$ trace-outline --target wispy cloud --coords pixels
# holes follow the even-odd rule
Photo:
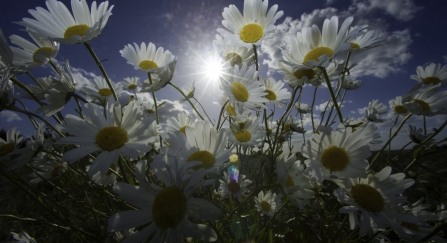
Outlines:
[[[22,121],[23,119],[16,113],[8,110],[4,110],[0,112],[0,119],[5,120],[7,122]]]

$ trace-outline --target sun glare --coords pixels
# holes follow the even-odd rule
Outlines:
[[[222,64],[219,59],[214,59],[212,60],[208,60],[205,65],[205,69],[204,72],[206,76],[210,79],[215,80],[219,79],[219,78],[222,73]]]

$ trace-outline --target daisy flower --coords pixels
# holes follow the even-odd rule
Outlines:
[[[298,112],[302,114],[306,114],[310,113],[312,108],[308,105],[304,103],[298,102],[296,103],[294,104],[296,105],[294,105]]]
[[[370,133],[371,126],[354,131],[353,133],[351,128],[344,129],[343,125],[339,125],[339,129],[333,131],[331,127],[325,127],[320,125],[318,128],[319,133],[314,133],[311,140],[307,140],[307,145],[302,150],[302,155],[308,159],[305,161],[306,167],[305,174],[308,175],[318,183],[333,176],[340,178],[344,178],[364,176],[369,166],[367,159],[371,154],[370,149],[368,145],[371,140]]]
[[[283,123],[282,129],[282,133],[290,133],[295,132],[303,134],[305,133],[304,127],[300,126],[300,121],[299,121],[294,117],[290,115],[289,114]]]
[[[74,135],[59,139],[56,144],[65,144],[82,145],[82,146],[64,153],[63,160],[72,163],[80,159],[89,154],[95,153],[99,153],[93,162],[88,172],[91,177],[99,171],[103,174],[107,173],[112,163],[118,160],[120,154],[126,157],[135,158],[139,157],[139,152],[148,152],[152,148],[146,144],[150,143],[151,137],[143,135],[148,122],[145,120],[138,120],[141,116],[140,111],[136,106],[135,109],[125,109],[122,115],[120,105],[116,102],[110,102],[106,105],[105,116],[100,107],[89,103],[85,104],[86,112],[91,120],[90,122],[70,114],[65,117],[66,124],[57,125],[62,131]],[[134,106],[134,103],[129,104]]]
[[[442,86],[439,84],[437,85],[433,85],[427,86],[417,90],[411,92],[405,95],[403,99],[404,105],[412,114],[429,116],[429,117],[440,114],[447,114],[447,109],[445,105],[447,102],[447,91],[438,92]]]
[[[134,66],[135,70],[141,70],[145,72],[152,73],[157,73],[165,67],[169,66],[175,60],[175,56],[171,52],[167,50],[165,51],[163,47],[156,48],[156,46],[151,42],[146,45],[143,41],[139,47],[135,42],[133,47],[131,44],[126,45],[123,50],[120,50],[121,55],[127,60],[127,63]]]
[[[106,1],[97,6],[96,1],[93,2],[90,10],[85,0],[72,0],[71,3],[73,14],[71,14],[66,6],[62,2],[54,0],[47,0],[46,3],[48,10],[40,7],[36,8],[36,10],[29,10],[29,13],[36,19],[23,18],[21,22],[16,23],[27,28],[27,31],[51,40],[66,44],[77,44],[87,42],[99,35],[107,23],[108,19],[114,6],[108,7],[109,3]]]
[[[228,141],[227,131],[221,129],[219,132],[207,122],[197,122],[191,127],[186,127],[185,132],[186,132],[185,137],[182,133],[178,132],[167,134],[166,140],[169,144],[169,148],[168,152],[171,151],[175,153],[180,160],[188,162],[197,161],[202,163],[192,168],[195,170],[202,168],[206,169],[207,173],[217,174],[222,170],[224,163],[228,161],[228,159],[232,152],[232,147],[228,149],[225,148]]]
[[[151,78],[151,80],[147,79],[142,83],[142,87],[141,92],[154,92],[158,91],[164,87],[172,80],[174,73],[176,65],[176,59],[174,59],[174,61],[170,63],[167,67],[161,68],[157,74],[156,75],[150,74]]]
[[[115,232],[137,227],[143,225],[147,225],[138,232],[126,237],[122,243],[147,242],[151,236],[151,242],[166,242],[170,243],[183,241],[183,236],[195,238],[205,241],[217,241],[217,235],[211,227],[201,224],[192,223],[188,218],[194,218],[201,221],[209,221],[216,220],[220,214],[220,210],[211,203],[201,198],[193,198],[192,196],[197,189],[214,183],[214,180],[201,180],[205,174],[203,170],[195,171],[191,176],[186,179],[181,176],[198,163],[184,163],[180,165],[166,157],[164,161],[158,160],[154,160],[150,165],[156,176],[164,184],[163,188],[158,185],[149,183],[146,177],[147,166],[145,161],[141,161],[136,164],[135,171],[136,176],[139,182],[139,186],[135,186],[119,182],[112,189],[126,201],[138,209],[127,211],[117,213],[109,218],[108,227],[108,231]]]
[[[53,84],[53,77],[49,76],[50,77],[38,78],[37,79],[37,83],[40,85],[31,84],[26,86],[29,88],[29,89],[38,100],[42,100],[45,99],[45,95],[47,90],[51,89]],[[19,91],[18,96],[27,99],[34,100],[34,98],[26,92],[20,92]]]
[[[188,84],[181,87],[181,91],[185,94],[187,98],[180,99],[180,102],[183,102],[194,97],[195,87],[195,80],[192,84]]]
[[[58,54],[59,48],[59,44],[58,42],[42,39],[43,38],[32,33],[29,33],[30,36],[34,41],[37,45],[17,35],[10,35],[11,42],[15,44],[21,48],[11,47],[14,56],[13,65],[23,68],[27,70],[44,65]]]
[[[217,51],[220,57],[224,59],[226,63],[233,67],[235,65],[241,66],[244,61],[248,66],[252,65],[254,62],[253,54],[254,56],[254,49],[251,47],[236,46],[224,40],[220,35],[216,35],[216,38],[213,42],[213,46]]]
[[[432,135],[432,133],[425,135],[423,134],[424,132],[422,128],[416,128],[415,126],[409,125],[408,124],[407,130],[410,138],[414,143],[419,144]],[[434,141],[435,140],[430,140],[429,143]]]
[[[265,87],[260,85],[260,82],[256,81],[258,77],[258,73],[253,65],[248,68],[246,63],[242,63],[244,64],[240,67],[235,64],[232,75],[226,75],[220,78],[220,87],[223,91],[226,96],[229,97],[230,102],[236,101],[241,103],[248,108],[256,109],[260,107],[266,107],[263,103],[267,103],[269,99],[265,98]]]
[[[44,179],[49,180],[57,178],[61,176],[68,168],[68,164],[65,162],[61,162],[60,160],[49,154],[43,153],[39,153],[39,155],[33,159],[36,160],[31,165],[36,169],[37,173],[32,173],[29,175],[33,178],[30,181],[31,184],[35,184],[40,182]]]
[[[435,85],[439,83],[444,87],[447,83],[447,65],[445,65],[441,67],[441,64],[439,64],[431,63],[431,64],[425,67],[425,70],[422,66],[418,66],[416,72],[417,70],[417,75],[411,75],[411,79],[413,79],[417,81],[421,84],[428,85],[432,84]]]
[[[194,128],[195,124],[197,120],[195,116],[193,114],[189,114],[185,112],[181,112],[177,114],[177,119],[173,117],[167,119],[167,123],[166,130],[167,133],[174,133],[177,131],[179,131],[186,135],[186,129],[187,127]]]
[[[14,57],[12,51],[9,46],[3,33],[2,29],[0,29],[0,70],[1,78],[0,80],[5,80],[9,79],[9,78],[8,74],[12,64]]]
[[[15,127],[8,129],[8,130],[6,134],[6,140],[0,137],[0,161],[3,161],[8,159],[13,155],[19,153],[19,149],[23,138],[17,130],[16,132],[16,127]]]
[[[217,31],[222,35],[224,39],[236,45],[250,48],[254,45],[260,46],[262,40],[272,38],[276,28],[275,23],[279,18],[283,16],[283,11],[277,12],[278,5],[272,5],[267,14],[268,1],[256,0],[244,0],[243,16],[240,12],[238,8],[234,5],[224,8],[222,15],[224,19],[222,23],[226,29],[218,28]]]
[[[8,78],[9,79],[0,79],[0,111],[4,109],[2,108],[5,106],[14,105],[15,99],[14,89],[14,85],[12,81]]]
[[[10,232],[12,236],[16,242],[21,243],[37,243],[35,239],[28,235],[26,232],[22,231],[22,232],[18,234],[13,232]]]
[[[123,81],[122,82],[122,86],[127,89],[130,90],[136,90],[139,84],[140,80],[140,78],[138,77],[128,77],[123,79],[125,80]]]
[[[236,198],[240,201],[242,201],[245,196],[249,193],[249,189],[247,187],[253,182],[248,179],[247,180],[245,175],[239,174],[239,170],[234,170],[235,174],[228,174],[228,173],[224,171],[223,179],[220,179],[219,193],[222,197],[233,196],[231,197]]]
[[[350,48],[351,46],[350,51],[353,51],[364,50],[376,47],[385,43],[384,40],[375,35],[375,31],[373,30],[368,31],[364,30],[363,32],[364,34],[357,37],[349,42]]]
[[[116,163],[112,163],[107,173],[103,174],[100,172],[98,172],[91,177],[92,181],[98,185],[107,186],[111,186],[115,184],[117,182],[116,177],[117,177],[115,173],[118,173],[119,175],[119,167],[117,167]],[[87,166],[87,171],[88,171],[90,166]]]
[[[82,87],[81,92],[86,96],[89,101],[94,103],[100,105],[106,102],[109,97],[113,97],[112,96],[113,93],[108,84],[104,78],[99,76],[96,76],[93,80]],[[119,97],[122,91],[122,87],[121,83],[117,83],[111,82],[114,89],[118,97]]]
[[[403,226],[395,222],[395,220],[415,224],[422,221],[420,219],[406,214],[401,214],[393,209],[397,204],[405,202],[407,200],[405,196],[400,196],[406,189],[414,184],[414,180],[410,179],[405,179],[405,173],[399,173],[391,175],[392,168],[388,166],[374,175],[371,174],[364,178],[353,178],[341,180],[332,180],[340,187],[334,191],[334,195],[340,203],[348,204],[350,206],[345,206],[339,209],[339,213],[349,213],[350,226],[351,230],[360,225],[359,235],[363,236],[371,229],[370,219],[380,228],[384,228],[387,225],[400,233],[405,234]]]
[[[282,108],[285,103],[283,100],[289,100],[291,96],[291,93],[286,89],[288,88],[283,88],[284,86],[284,82],[280,81],[276,81],[274,78],[270,77],[269,78],[261,80],[262,85],[266,88],[264,92],[268,94],[264,96],[270,101],[268,102],[272,103],[280,108]]]
[[[304,165],[299,161],[295,155],[288,156],[284,151],[276,160],[276,169],[278,181],[282,188],[284,193],[295,206],[302,208],[304,204],[308,202],[308,200],[314,197],[315,193],[313,189],[314,187],[309,177],[304,174]]]
[[[376,113],[381,114],[385,114],[387,112],[387,108],[385,104],[381,103],[380,104],[378,100],[373,100],[369,103],[368,107],[375,111]]]
[[[405,116],[409,114],[409,110],[404,106],[402,102],[402,98],[401,96],[397,96],[395,99],[391,99],[389,102],[390,107],[395,114]]]
[[[262,214],[268,215],[268,216],[272,217],[275,213],[281,206],[281,202],[280,197],[275,194],[277,193],[272,193],[269,189],[264,195],[264,191],[260,191],[257,197],[254,198],[255,202],[255,206],[257,210],[258,211]]]
[[[358,89],[363,86],[364,86],[363,82],[359,80],[353,78],[349,78],[345,80],[344,81],[341,86],[343,88],[347,90],[354,90]]]
[[[229,140],[231,143],[235,143],[244,147],[248,146],[252,147],[258,144],[262,138],[266,136],[266,131],[262,130],[262,124],[260,124],[262,117],[258,117],[252,116],[247,119],[246,121],[237,123],[231,123],[229,128],[227,128],[231,133]]]
[[[230,102],[226,105],[225,109],[228,115],[230,115],[232,119],[233,118],[235,122],[243,122],[248,119],[251,115],[251,111],[246,108],[242,103],[236,102]]]

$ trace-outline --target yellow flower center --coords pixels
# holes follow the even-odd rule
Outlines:
[[[442,81],[437,77],[427,77],[423,79],[423,83],[427,85],[429,84],[433,84],[434,85],[439,83]]]
[[[72,36],[85,36],[88,31],[90,28],[90,27],[84,24],[79,24],[81,25],[76,25],[68,27],[65,31],[64,34],[64,38],[67,39],[71,39]]]
[[[201,168],[208,169],[212,168],[215,162],[215,158],[213,154],[207,151],[201,150],[203,151],[199,151],[195,152],[188,157],[187,162],[194,161],[199,161],[203,164],[193,167],[194,170],[197,170]]]
[[[385,204],[384,199],[380,193],[380,192],[371,186],[366,184],[358,184],[354,186],[350,189],[351,197],[352,197],[356,203],[358,205],[364,209],[371,212],[381,212],[384,208]]]
[[[291,130],[291,125],[289,124],[284,124],[283,129],[282,127],[283,132],[286,132]]]
[[[250,141],[251,137],[251,135],[249,131],[245,130],[241,130],[237,132],[236,132],[235,136],[236,140],[238,140],[240,142],[245,142]]]
[[[351,42],[350,43],[351,48],[358,50],[360,49],[360,47],[357,43]]]
[[[293,187],[295,185],[292,177],[287,173],[288,178],[287,179],[287,183],[286,181],[285,187],[288,188]]]
[[[182,190],[174,186],[165,188],[158,193],[155,198],[153,203],[152,212],[154,220],[158,227],[165,229],[172,228],[178,225],[185,215],[186,211],[186,200]]]
[[[398,105],[393,108],[396,113],[400,114],[404,114],[408,112],[408,111],[405,107],[401,105]]]
[[[411,230],[419,232],[419,227],[418,225],[406,222],[402,222],[401,225],[402,226]]]
[[[132,90],[138,87],[136,86],[138,85],[132,84],[130,84],[128,87],[128,89]]]
[[[194,95],[194,91],[192,91],[188,93],[187,96],[188,98],[192,98]]]
[[[229,159],[231,163],[235,163],[239,161],[238,155],[236,154],[231,154],[229,158]]]
[[[267,135],[271,135],[272,133],[272,129],[268,128],[267,129]]]
[[[108,127],[103,128],[97,133],[96,138],[96,144],[102,149],[108,151],[113,151],[123,146],[128,140],[128,136],[127,132],[123,129],[119,127],[114,126],[110,126]]]
[[[36,56],[37,55],[50,56],[53,50],[53,48],[49,47],[43,47],[38,49],[34,52],[33,57],[33,62],[39,62],[41,61],[37,59]]]
[[[154,68],[158,68],[158,65],[154,62],[150,60],[144,60],[139,63],[139,67],[144,70],[146,70]]]
[[[265,97],[269,100],[274,101],[272,100],[276,100],[277,96],[276,95],[273,91],[266,89],[264,92],[268,93],[267,94]]]
[[[99,89],[98,93],[100,96],[107,97],[111,95],[112,95],[112,90],[108,88],[102,88],[100,89]]]
[[[245,127],[245,124],[246,123],[242,122],[237,123],[239,124],[239,127],[242,131]]]
[[[316,75],[314,70],[313,69],[309,69],[307,70],[297,70],[297,71],[293,73],[296,78],[300,79],[305,76],[309,79],[308,80],[312,79]]]
[[[231,91],[237,101],[244,102],[245,102],[248,100],[249,94],[247,88],[242,83],[238,82],[233,82],[231,85]]]
[[[186,134],[186,130],[187,126],[184,126],[180,128],[179,131],[183,133],[185,136]]]
[[[59,171],[62,167],[63,169],[63,166],[56,166],[51,172],[51,177],[53,177],[53,178],[58,176],[59,175]]]
[[[266,202],[268,201],[263,200],[260,204],[261,204],[261,207],[263,211],[268,212],[271,210],[271,206],[270,203]]]
[[[2,156],[6,155],[14,150],[15,146],[13,143],[6,143],[8,144],[4,144],[0,146],[0,156]]]
[[[416,100],[418,99],[414,100],[412,100],[421,106],[423,112],[424,111],[430,111],[431,109],[429,104],[422,100]]]
[[[313,60],[318,62],[319,60],[318,58],[323,55],[326,54],[329,56],[327,57],[331,57],[333,53],[333,51],[331,48],[325,47],[318,47],[313,49],[306,54],[304,58],[303,62],[305,65],[308,61]]]
[[[239,192],[240,188],[240,185],[236,182],[232,181],[228,183],[228,187],[229,191],[233,192],[231,193],[235,193]]]
[[[264,32],[261,26],[257,24],[248,24],[243,27],[240,32],[240,39],[246,43],[254,43],[261,39],[263,35],[263,31]]]
[[[231,64],[231,66],[233,66],[237,64],[239,66],[243,65],[242,64],[242,60],[243,61],[241,56],[239,54],[232,52],[231,53],[227,53],[225,56],[225,60]]]
[[[112,170],[115,171],[116,171],[116,164],[114,163],[112,163],[107,173],[107,175],[109,175],[113,174]]]
[[[229,114],[233,116],[236,116],[237,114],[234,107],[233,107],[229,105],[228,104],[225,108],[225,109],[227,112]]]
[[[335,171],[336,172],[344,170],[347,166],[349,162],[349,156],[347,152],[344,148],[340,148],[336,146],[332,146],[325,148],[321,156],[321,160],[325,168],[331,171]]]
[[[147,109],[146,111],[151,114],[151,113],[155,113],[155,111],[151,109]]]

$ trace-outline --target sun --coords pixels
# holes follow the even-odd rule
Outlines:
[[[215,58],[205,61],[204,69],[204,73],[206,76],[208,78],[212,80],[218,80],[220,77],[222,73],[222,65],[221,60],[217,58]]]

